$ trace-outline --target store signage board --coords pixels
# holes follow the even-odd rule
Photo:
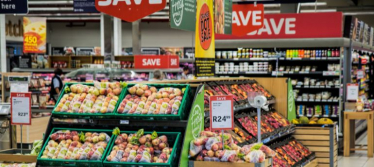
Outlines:
[[[179,57],[174,55],[163,55],[159,56],[153,55],[135,55],[134,58],[134,64],[136,69],[162,69],[175,68],[179,68]]]
[[[363,70],[357,70],[357,79],[360,79],[365,78],[365,71]]]
[[[287,106],[287,110],[288,112],[287,117],[289,118],[286,118],[290,121],[296,118],[296,110],[294,94],[292,85],[291,80],[292,79],[288,79],[288,91]]]
[[[141,48],[141,53],[144,55],[160,55],[160,48]]]
[[[198,0],[197,3],[196,21],[195,34],[195,53],[196,75],[198,77],[209,77],[214,76],[215,72],[215,41],[214,23],[213,14],[213,0]]]
[[[342,37],[342,18],[343,16],[341,12],[326,12],[322,13],[309,13],[287,14],[264,14],[264,26],[257,31],[250,32],[245,36],[224,35],[220,34],[216,34],[216,39],[222,39],[220,40],[231,39],[263,39],[286,38],[325,38]]]
[[[358,99],[359,85],[357,83],[349,84],[348,82],[347,87],[347,101],[356,101]]]
[[[190,142],[195,139],[199,138],[200,136],[200,132],[204,131],[204,85],[199,85],[196,92],[193,104],[192,103],[190,114],[188,120],[186,131],[183,144],[180,161],[180,167],[188,167]]]
[[[214,23],[215,33],[218,34],[231,34],[232,32],[232,16],[233,12],[232,7],[233,9],[232,0],[215,0],[214,3]]]
[[[74,0],[74,12],[87,13],[99,13],[95,7],[95,0]]]
[[[210,127],[212,131],[219,130],[231,130],[234,128],[233,101],[233,97],[234,96],[231,95],[227,96],[210,96],[210,115],[209,113],[210,119]]]
[[[47,26],[45,17],[23,17],[23,25],[24,29],[23,40],[23,52],[26,53],[40,53],[38,54],[46,53],[46,32]]]
[[[195,56],[195,48],[190,47],[186,47],[183,49],[184,55],[183,53],[184,57],[184,58],[189,59],[193,59]]]
[[[95,6],[98,11],[108,14],[108,15],[116,17],[129,22],[133,22],[152,14],[165,8],[166,4],[166,0],[95,0]]]
[[[169,7],[170,11],[169,17],[171,29],[172,28],[190,31],[195,31],[195,24],[191,24],[191,23],[195,23],[196,17],[196,1],[192,0],[170,0]]]
[[[28,0],[0,0],[0,14],[27,14],[28,12]]]
[[[11,95],[11,125],[31,125],[31,94],[30,92],[26,93],[16,92],[12,92]]]
[[[252,5],[254,4],[248,4],[242,5],[234,4],[232,8],[232,34],[236,36],[244,36],[251,32],[261,29],[264,25],[264,5],[262,4]]]

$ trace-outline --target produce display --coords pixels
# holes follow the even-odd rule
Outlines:
[[[125,83],[115,82],[95,82],[94,86],[90,86],[81,84],[72,84],[70,87],[66,86],[64,91],[66,92],[59,101],[58,105],[55,107],[54,112],[80,113],[101,113],[103,114],[108,113],[112,113],[117,105],[117,101],[119,100],[119,96]]]
[[[202,131],[199,138],[195,139],[190,142],[190,147],[189,154],[191,159],[198,161],[208,161],[231,162],[236,162],[259,163],[264,162],[266,157],[271,157],[275,156],[275,152],[266,146],[261,143],[257,143],[249,145],[244,145],[242,148],[234,143],[231,134],[225,132],[221,138],[221,134],[208,131]]]
[[[184,89],[168,87],[158,89],[155,87],[151,87],[147,85],[143,84],[137,84],[127,89],[130,94],[127,94],[121,103],[118,109],[118,113],[123,114],[172,114],[177,115],[183,99]]]
[[[38,155],[42,148],[43,144],[43,140],[35,140],[33,143],[32,149],[30,153],[30,155]]]
[[[273,159],[273,166],[276,167],[289,167],[301,162],[305,159],[308,159],[311,154],[312,154],[309,150],[309,149],[304,146],[299,142],[293,138],[289,138],[282,141],[280,143],[276,143],[270,146],[270,147],[276,151],[275,155]]]
[[[36,163],[0,163],[0,167],[36,167]]]
[[[296,124],[334,124],[334,123],[331,119],[327,118],[322,118],[318,119],[317,117],[312,117],[310,120],[309,118],[305,116],[301,116],[301,117],[297,119],[298,118],[293,119],[291,122],[291,123]]]
[[[47,145],[44,149],[42,154],[41,159],[54,159],[75,160],[101,160],[104,152],[110,140],[110,136],[106,133],[102,132],[82,132],[66,130],[59,130],[50,135],[50,139],[47,144]]]
[[[123,133],[119,134],[116,138],[114,145],[110,153],[106,158],[108,162],[123,162],[146,163],[168,163],[169,159],[172,152],[172,146],[169,144],[167,136],[163,135],[159,136],[155,130],[152,134],[144,134],[144,130],[140,128],[140,130],[133,134]]]

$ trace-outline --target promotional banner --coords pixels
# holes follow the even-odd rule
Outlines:
[[[99,13],[96,9],[95,4],[95,0],[74,0],[74,12],[89,13]]]
[[[290,121],[296,118],[296,117],[295,100],[292,86],[291,79],[288,79],[288,97],[287,102],[288,100],[288,105],[287,110],[288,108],[288,115],[287,113],[288,119]]]
[[[183,149],[181,153],[180,166],[181,167],[188,167],[188,163],[189,159],[188,160],[189,153],[190,143],[193,139],[197,139],[200,135],[200,134],[204,129],[204,85],[200,85],[197,89],[192,107],[191,110],[188,120],[185,136],[183,144]]]
[[[166,0],[133,0],[135,1],[127,0],[95,0],[95,6],[98,11],[108,14],[108,15],[116,17],[129,22],[133,22],[161,10],[165,8],[166,4]]]
[[[0,14],[27,14],[28,12],[28,0],[0,0]]]
[[[184,30],[191,31],[195,31],[195,24],[192,24],[196,22],[196,1],[194,0],[170,0],[169,7],[170,13],[169,15],[170,19],[170,24],[171,28],[179,29]]]
[[[162,69],[175,68],[179,68],[179,56],[173,55],[165,55],[161,56],[151,55],[135,55],[134,58],[134,65],[136,69]]]
[[[225,35],[219,34],[216,35],[216,39],[263,39],[286,38],[325,38],[342,37],[342,18],[343,16],[341,12],[328,12],[324,13],[309,13],[287,14],[264,14],[264,26],[257,31],[253,31],[244,36]]]
[[[215,33],[218,34],[231,34],[232,32],[232,0],[215,0],[214,3],[214,19]]]
[[[196,23],[195,38],[195,54],[196,76],[199,77],[207,77],[214,76],[215,70],[214,72],[215,60],[215,34],[213,24],[214,26],[213,13],[213,0],[198,0],[197,3]]]
[[[235,4],[237,5],[233,5],[232,14],[232,34],[236,36],[244,36],[251,32],[261,29],[264,25],[263,23],[264,21],[264,5],[262,4],[253,5],[251,4],[245,4],[241,5]]]
[[[46,53],[46,18],[44,17],[23,17],[23,27],[24,31],[23,38],[23,52],[26,53]]]

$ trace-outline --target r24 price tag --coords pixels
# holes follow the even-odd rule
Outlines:
[[[233,129],[234,125],[233,120],[233,96],[211,96],[210,99],[210,124],[211,130],[229,130]]]

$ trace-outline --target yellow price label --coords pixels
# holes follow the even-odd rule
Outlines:
[[[37,37],[33,36],[26,36],[24,39],[24,40],[26,43],[35,44],[37,43]]]

